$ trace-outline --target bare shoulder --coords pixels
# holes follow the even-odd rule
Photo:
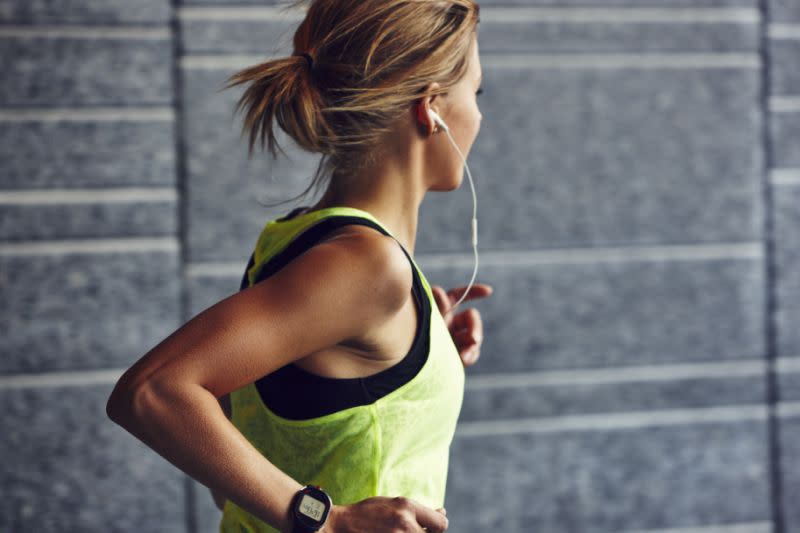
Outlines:
[[[397,241],[392,237],[381,233],[373,228],[359,224],[340,227],[326,235],[322,242],[335,245],[343,261],[357,270],[365,284],[365,288],[380,286],[379,293],[384,296],[388,309],[398,310],[410,296],[413,282],[412,268],[409,259]]]

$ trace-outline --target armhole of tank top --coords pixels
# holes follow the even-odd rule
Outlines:
[[[413,279],[412,293],[416,301],[418,316],[415,334],[411,347],[400,362],[373,375],[353,378],[331,378],[310,373],[292,363],[256,380],[255,385],[263,402],[267,403],[263,396],[268,381],[288,372],[308,382],[312,382],[319,386],[349,388],[351,400],[356,395],[356,391],[360,392],[364,398],[372,402],[398,388],[416,377],[429,357],[430,342],[429,337],[431,306],[424,289],[420,275],[410,256],[403,246],[395,240],[411,263]],[[385,235],[390,235],[376,223],[364,217],[348,215],[333,215],[316,222],[296,235],[287,246],[272,257],[261,267],[253,283],[258,283],[281,269],[293,259],[314,245],[332,229],[353,224],[366,225],[375,229]],[[398,383],[392,383],[387,391],[386,380],[399,381],[396,376],[407,374],[409,366],[414,368],[413,374]],[[254,263],[253,254],[243,277],[242,289],[250,284],[246,274]],[[306,417],[296,418],[282,408],[283,414],[276,413],[286,418],[303,419]],[[386,391],[375,395],[368,387],[384,389]],[[308,416],[323,416],[328,413],[316,413]],[[365,405],[365,401],[355,405]]]

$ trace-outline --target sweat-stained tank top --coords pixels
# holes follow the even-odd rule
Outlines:
[[[271,462],[302,485],[318,485],[329,493],[335,506],[351,504],[373,496],[406,496],[435,509],[444,505],[450,446],[463,400],[465,374],[463,364],[434,298],[429,284],[413,258],[403,249],[412,266],[415,291],[422,301],[417,333],[411,350],[403,361],[372,376],[350,379],[336,379],[312,375],[291,364],[230,393],[232,424]],[[261,232],[243,278],[242,288],[249,287],[276,272],[332,228],[350,224],[364,224],[395,238],[380,222],[367,211],[341,205],[269,221]],[[273,533],[278,531],[227,499],[220,524],[220,533]],[[298,418],[302,413],[286,411],[282,417],[269,407],[302,402],[291,394],[306,395],[315,383],[318,397],[309,409],[327,413],[307,418]],[[293,366],[295,376],[305,387],[283,388],[272,378]],[[270,386],[282,392],[281,400],[264,401]],[[420,364],[408,364],[421,353]],[[324,397],[336,393],[346,399]]]

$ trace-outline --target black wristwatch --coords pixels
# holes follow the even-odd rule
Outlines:
[[[323,490],[319,486],[307,485],[297,492],[292,501],[291,510],[292,508],[293,524],[292,533],[306,533],[318,531],[324,524],[328,516],[333,503],[329,495]]]

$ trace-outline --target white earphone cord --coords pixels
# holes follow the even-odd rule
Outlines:
[[[458,305],[463,301],[473,284],[477,273],[478,265],[477,238],[477,200],[474,185],[470,171],[465,158],[463,154],[452,137],[446,124],[438,116],[436,121],[446,133],[452,144],[462,159],[464,163],[467,174],[469,178],[473,201],[472,232],[472,242],[474,253],[474,267],[471,279],[466,289],[459,300],[447,311],[446,315],[455,310]]]

